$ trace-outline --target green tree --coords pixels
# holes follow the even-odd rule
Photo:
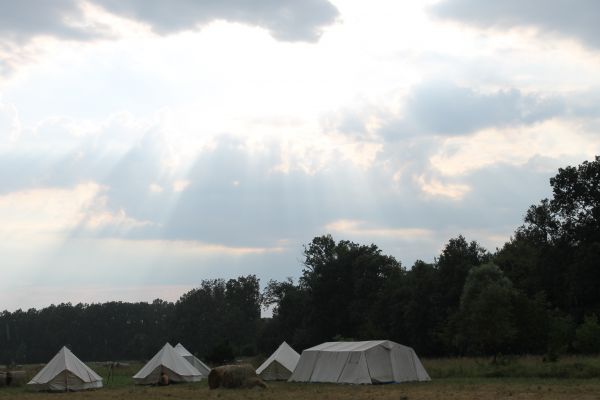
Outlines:
[[[314,343],[332,339],[336,335],[361,339],[386,336],[387,332],[385,327],[390,325],[389,292],[404,276],[405,271],[394,257],[383,255],[376,245],[361,245],[343,240],[338,243],[329,235],[314,238],[304,251],[305,258],[303,273],[299,283],[308,294],[306,330],[308,339]]]
[[[441,294],[442,307],[447,309],[448,314],[452,313],[458,306],[465,281],[470,270],[474,267],[489,261],[492,255],[475,241],[468,242],[461,234],[456,238],[450,239],[442,251],[436,263],[439,277],[439,283],[444,287],[439,289]]]
[[[221,279],[203,281],[199,287],[184,294],[175,305],[175,324],[178,340],[185,342],[190,351],[204,356],[212,353],[218,346],[217,353],[221,354],[221,350],[229,346],[236,355],[256,348],[256,340],[260,317],[260,301],[259,280],[253,275],[225,281]]]
[[[463,351],[470,354],[491,354],[496,355],[501,352],[510,351],[510,345],[516,334],[516,328],[512,306],[516,292],[511,283],[497,266],[490,263],[472,269],[467,277],[460,300],[460,307],[457,316],[457,331],[455,337],[455,344]]]
[[[556,361],[560,355],[567,352],[574,338],[574,324],[571,316],[565,314],[556,308],[550,313],[549,317],[548,332],[547,351],[545,357],[546,361]]]
[[[401,314],[396,314],[394,326],[394,337],[402,337],[421,355],[437,355],[444,354],[443,342],[440,337],[440,328],[446,322],[443,316],[441,308],[441,300],[442,292],[438,289],[443,286],[439,281],[439,275],[435,265],[418,260],[406,274],[406,282],[403,288],[397,288],[396,293],[401,293],[396,303],[400,305],[402,310]],[[403,336],[399,330],[405,331]]]
[[[516,230],[515,241],[522,251],[531,246],[536,249],[531,253],[534,257],[526,257],[527,263],[519,262],[519,254],[499,261],[515,281],[518,287],[526,287],[529,293],[543,291],[547,296],[550,304],[570,314],[577,320],[582,320],[584,315],[594,312],[600,308],[600,291],[596,290],[600,282],[600,234],[600,157],[596,156],[593,161],[585,161],[577,167],[570,166],[559,169],[557,174],[549,180],[553,195],[552,199],[543,199],[540,204],[531,206],[527,212],[524,225]],[[518,272],[518,267],[525,267],[529,272]]]
[[[597,315],[593,314],[585,317],[584,322],[576,329],[575,338],[575,347],[579,352],[587,354],[596,354],[600,352],[600,326]]]
[[[292,347],[299,348],[305,348],[311,346],[306,334],[306,321],[303,317],[306,313],[308,305],[308,294],[306,289],[299,285],[295,285],[293,279],[289,278],[282,282],[273,280],[269,281],[263,292],[262,298],[263,306],[272,309],[273,314],[272,318],[266,321],[262,332],[259,336],[259,347],[262,353],[269,353],[283,341],[287,341]]]

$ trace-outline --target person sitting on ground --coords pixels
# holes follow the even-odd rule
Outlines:
[[[165,386],[169,385],[169,378],[166,372],[163,370],[160,375],[160,378],[158,384],[160,386]]]

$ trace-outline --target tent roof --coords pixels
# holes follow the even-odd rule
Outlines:
[[[189,356],[193,356],[193,354],[186,349],[181,343],[178,343],[174,348],[175,351],[179,354],[184,357]]]
[[[384,340],[377,340],[375,341],[344,342],[326,342],[305,350],[306,351],[329,351],[333,352],[348,351],[364,351],[372,348],[378,346],[382,345],[385,347],[390,348],[394,346],[403,346],[401,345],[390,341]]]
[[[133,376],[133,378],[142,379],[149,375],[159,366],[164,366],[180,376],[201,376],[203,375],[186,360],[167,342],[160,351],[149,361],[144,366],[140,371]]]
[[[293,372],[301,356],[290,346],[284,341],[277,349],[256,371],[257,374],[259,374],[271,364],[272,362],[277,361],[288,370]]]
[[[93,382],[103,380],[100,376],[80,360],[65,346],[52,358],[52,360],[28,383],[33,384],[43,384],[50,381],[62,372],[66,370],[77,376],[84,382]]]
[[[196,357],[190,352],[179,342],[174,348],[175,351],[183,357],[195,367],[201,374],[206,375],[210,372],[211,368],[206,365],[206,364]]]

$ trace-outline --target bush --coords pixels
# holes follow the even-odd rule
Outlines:
[[[585,317],[584,321],[577,329],[575,335],[575,341],[574,346],[579,352],[587,354],[595,354],[600,352],[600,325],[598,322],[598,318],[595,314]]]

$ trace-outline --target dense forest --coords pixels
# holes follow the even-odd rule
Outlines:
[[[0,313],[0,363],[45,362],[65,343],[83,360],[113,360],[148,359],[165,341],[182,342],[192,351],[212,363],[224,362],[236,356],[270,352],[284,339],[298,350],[326,341],[343,340],[389,339],[412,346],[422,356],[521,354],[544,354],[549,361],[566,352],[597,353],[600,346],[600,157],[576,166],[561,168],[550,181],[553,197],[530,207],[526,212],[523,225],[517,228],[509,242],[493,253],[461,236],[450,239],[433,263],[418,261],[408,269],[393,257],[386,255],[374,244],[364,245],[342,240],[337,242],[329,235],[314,238],[304,249],[303,269],[299,280],[269,281],[261,293],[259,280],[253,275],[229,280],[207,280],[174,303],[159,300],[149,303],[60,304],[41,309]],[[261,318],[261,307],[272,307],[273,318]]]

